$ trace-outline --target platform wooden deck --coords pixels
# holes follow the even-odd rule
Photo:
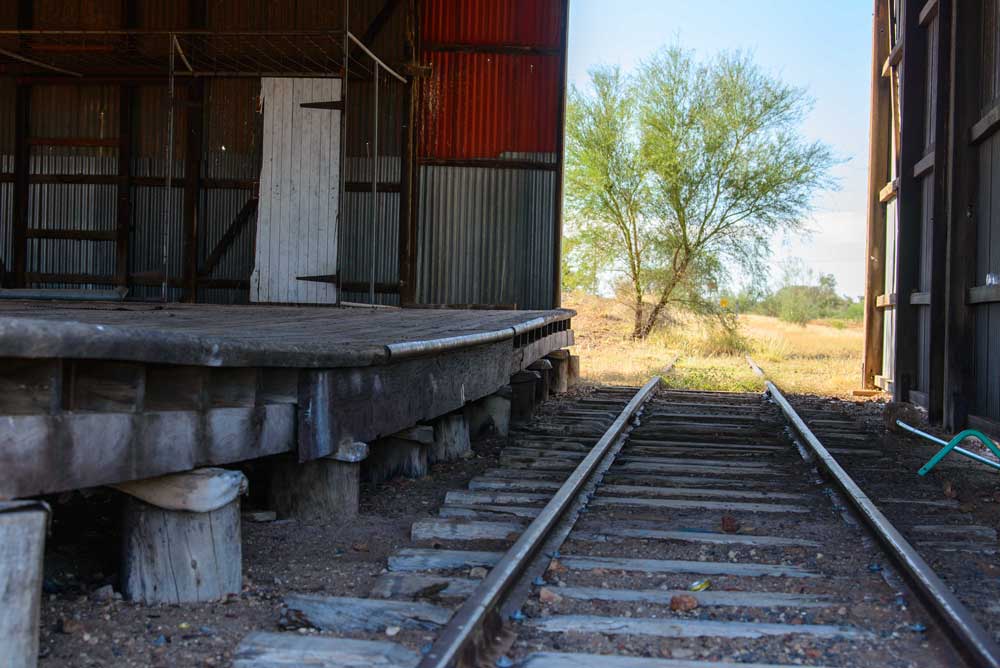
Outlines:
[[[370,443],[426,420],[432,420],[500,390],[513,375],[548,353],[573,344],[569,311],[501,311],[83,303],[0,301],[0,500],[135,480],[205,466],[229,464],[289,452],[304,461],[338,454],[356,442]]]
[[[438,349],[457,348],[506,339],[567,322],[574,313],[564,310],[540,311],[514,311],[253,306],[230,306],[182,304],[78,303],[0,301],[0,357],[110,359],[151,363],[216,366],[321,367],[363,366],[388,362],[390,358],[416,354],[428,347],[420,344],[434,342]]]

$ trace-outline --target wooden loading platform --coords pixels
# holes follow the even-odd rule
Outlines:
[[[256,306],[0,301],[0,499],[12,499],[136,480],[208,466],[224,465],[282,453],[294,453],[300,462],[333,456],[357,443],[368,443],[448,413],[500,390],[514,375],[548,354],[573,343],[569,310],[517,311]]]

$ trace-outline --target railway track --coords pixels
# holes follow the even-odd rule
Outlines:
[[[664,391],[655,379],[642,388],[602,388],[512,432],[499,466],[448,494],[438,516],[413,523],[413,546],[395,552],[367,599],[294,594],[285,599],[287,625],[336,634],[254,633],[242,642],[233,664],[239,668],[259,668],[308,662],[324,666],[481,666],[651,668],[818,666],[1000,666],[1000,649],[838,465],[838,457],[865,457],[871,446],[861,440],[842,439],[828,451],[773,384],[767,395]]]

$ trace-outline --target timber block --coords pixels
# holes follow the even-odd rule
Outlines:
[[[45,503],[33,501],[0,502],[0,664],[7,668],[34,668],[37,664],[39,645],[39,620],[42,589],[43,557],[49,510]]]
[[[569,384],[568,380],[570,353],[566,350],[560,349],[550,353],[545,357],[552,363],[552,371],[550,377],[550,389],[553,394],[563,394],[568,390]]]
[[[510,383],[512,394],[510,420],[511,424],[520,424],[529,421],[534,411],[536,391],[536,385],[541,384],[541,374],[536,371],[522,371],[511,376]]]
[[[580,359],[579,355],[570,355],[568,362],[568,372],[567,381],[568,387],[573,387],[579,384],[580,378]]]
[[[465,406],[465,413],[471,438],[475,439],[489,433],[494,433],[500,436],[508,436],[511,411],[511,402],[512,392],[510,386],[506,386],[499,391],[478,401],[471,402]]]
[[[336,522],[356,518],[358,511],[361,460],[345,461],[335,456],[300,463],[294,455],[284,455],[275,458],[271,467],[268,491],[268,505],[281,518],[293,518],[305,521]]]
[[[527,367],[529,371],[537,371],[540,375],[540,383],[536,384],[535,389],[535,403],[541,403],[548,399],[550,394],[551,378],[553,367],[552,362],[546,359],[539,359]]]
[[[464,411],[459,411],[441,417],[434,421],[433,428],[434,440],[428,452],[428,459],[429,463],[452,461],[472,456],[470,437],[470,432]]]
[[[239,497],[246,489],[246,479],[241,473],[219,469],[203,469],[116,486],[127,494],[124,512],[122,586],[124,597],[134,601],[175,604],[214,601],[240,592],[242,586],[240,504]]]
[[[368,482],[380,483],[401,476],[409,478],[418,478],[428,475],[428,455],[429,445],[416,440],[401,438],[399,434],[376,440],[371,446],[369,458],[363,463],[362,474]]]

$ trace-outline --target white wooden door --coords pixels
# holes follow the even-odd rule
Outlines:
[[[340,101],[341,80],[329,78],[262,78],[261,93],[263,100],[263,158],[260,179],[260,197],[257,221],[255,267],[251,277],[251,300],[257,302],[286,303],[336,303],[336,286],[331,283],[298,280],[302,277],[330,276],[337,274],[337,223],[339,188],[341,111],[328,109],[302,108],[303,103]]]

